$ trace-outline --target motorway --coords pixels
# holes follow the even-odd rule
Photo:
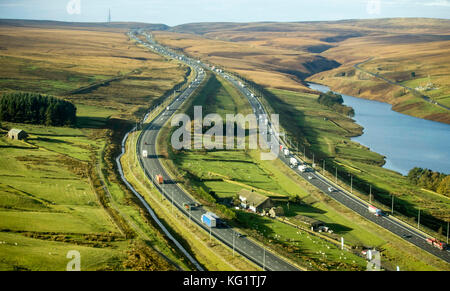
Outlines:
[[[189,217],[192,221],[207,231],[213,236],[233,249],[238,253],[252,261],[265,270],[276,271],[298,271],[299,269],[266,249],[262,246],[244,236],[240,235],[234,230],[226,225],[215,228],[209,228],[201,222],[201,216],[208,211],[201,206],[193,207],[188,211],[184,208],[184,204],[193,204],[197,202],[183,189],[178,185],[177,181],[173,181],[161,164],[157,154],[156,142],[161,129],[173,115],[192,94],[196,89],[205,79],[206,74],[203,73],[199,63],[184,56],[177,55],[156,44],[149,39],[149,43],[147,47],[156,51],[161,54],[177,59],[192,67],[197,75],[194,82],[185,90],[169,105],[169,109],[164,110],[161,114],[145,127],[137,143],[137,151],[140,162],[147,176],[171,204],[175,211],[179,210]],[[156,182],[155,175],[162,175],[165,183],[161,185]],[[145,149],[148,153],[148,157],[144,158],[142,154]]]
[[[170,110],[167,110],[154,120],[144,131],[139,141],[137,150],[142,165],[148,177],[155,182],[156,174],[162,174],[166,182],[162,185],[155,184],[169,201],[173,201],[173,205],[192,218],[193,221],[208,231],[214,236],[231,247],[234,241],[236,251],[268,270],[297,270],[292,265],[275,255],[266,251],[263,247],[244,237],[237,236],[233,229],[226,227],[209,229],[200,222],[201,215],[207,211],[202,207],[195,208],[189,213],[183,208],[184,203],[195,203],[192,197],[181,188],[166,172],[160,163],[156,150],[156,141],[160,128],[170,119],[172,115],[193,92],[198,85],[204,80],[205,74],[201,73],[197,76],[198,80],[185,91],[170,106]],[[369,212],[367,203],[359,199],[347,191],[337,186],[319,173],[313,171],[302,173],[296,168],[291,169],[330,197],[367,219],[397,235],[407,241],[445,261],[450,263],[450,252],[440,250],[426,243],[427,236],[423,233],[393,217],[387,215],[378,217]],[[196,72],[210,68],[197,61],[193,60],[185,56],[177,54],[156,43],[149,35],[145,34],[147,38],[147,43],[140,40],[138,42],[159,53],[179,60],[194,68]],[[246,87],[241,85],[235,77],[223,72],[217,72],[237,88],[248,100],[257,116],[268,116],[258,98]],[[269,138],[271,147],[282,145],[286,147],[285,143],[280,139],[279,134],[269,121],[269,125],[272,130]],[[288,166],[291,155],[287,156],[280,154],[279,158]],[[144,159],[141,155],[143,150],[148,150],[149,158]],[[328,191],[331,186],[334,190],[332,192]],[[295,157],[300,161],[300,157]]]
[[[440,250],[430,245],[426,242],[427,236],[414,228],[401,222],[397,219],[387,215],[378,217],[372,214],[368,210],[369,204],[364,202],[345,190],[335,185],[334,183],[310,168],[309,172],[302,172],[296,167],[291,169],[311,184],[335,200],[367,219],[397,235],[403,239],[411,243],[445,261],[450,263],[450,250]],[[237,80],[231,76],[225,73],[220,74],[227,79],[246,96],[253,108],[254,112],[257,116],[268,116],[264,108],[256,96],[246,87],[241,86]],[[286,148],[286,144],[280,139],[279,134],[269,121],[269,125],[272,129],[270,146],[275,147],[282,145]],[[279,159],[290,167],[290,159],[293,155],[285,156],[281,153]],[[329,190],[330,187],[334,189],[331,193]],[[300,158],[296,156],[297,160],[302,162]]]

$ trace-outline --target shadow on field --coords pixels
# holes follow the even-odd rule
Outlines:
[[[287,207],[285,203],[282,205],[285,212],[286,217],[293,217],[299,214],[303,214],[307,213],[312,214],[324,214],[327,212],[325,211],[307,204],[301,203],[303,204],[295,204],[291,203],[289,206],[289,210],[288,211]]]
[[[82,117],[77,117],[77,128],[84,128],[95,129],[106,128],[106,124],[109,118],[96,117],[92,117],[80,116]]]
[[[25,150],[38,149],[35,147],[30,147],[32,146],[28,147],[22,146],[6,145],[0,145],[0,148],[7,149],[20,149]]]
[[[271,223],[271,221],[265,218],[255,214],[241,211],[237,211],[237,220],[241,228],[244,228],[248,230],[255,231],[261,234],[264,234],[264,236],[270,236],[274,235],[274,233],[272,229],[267,225]]]
[[[42,134],[32,133],[32,135],[40,137],[42,136],[46,137],[44,136],[59,137],[86,137],[83,135],[71,135],[55,134],[46,134],[48,133]]]
[[[70,142],[53,138],[38,137],[34,139],[28,139],[31,141],[38,141],[51,143],[58,144],[73,144]]]
[[[234,160],[230,159],[231,160],[220,159],[206,158],[201,160],[206,161],[217,162],[232,163],[236,163],[236,162],[240,163],[255,164],[253,161],[238,160]]]
[[[352,231],[353,229],[343,225],[334,223],[328,223],[326,224],[334,233],[343,234]]]

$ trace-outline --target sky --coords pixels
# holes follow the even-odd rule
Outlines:
[[[292,21],[317,21],[351,19],[362,19],[400,17],[425,17],[450,19],[450,0],[0,0],[0,18],[9,19],[29,19],[86,22],[105,22],[108,17],[108,10],[111,9],[112,21],[131,21],[151,23],[161,23],[173,26],[186,23],[199,22],[240,22],[273,21],[287,22]]]

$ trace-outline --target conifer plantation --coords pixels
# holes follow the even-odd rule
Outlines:
[[[0,100],[0,120],[4,121],[20,123],[37,124],[41,124],[51,126],[74,126],[76,123],[76,107],[70,102],[50,96],[36,93],[16,92],[17,93],[4,94]]]

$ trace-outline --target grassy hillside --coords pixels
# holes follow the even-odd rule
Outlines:
[[[0,25],[0,92],[27,91],[49,94],[73,101],[77,108],[77,124],[74,128],[16,124],[3,122],[0,140],[0,208],[0,270],[64,270],[69,260],[65,257],[69,250],[78,250],[81,254],[81,270],[161,270],[190,269],[191,267],[152,223],[151,219],[138,207],[138,203],[120,182],[114,170],[114,162],[123,135],[143,112],[175,86],[186,79],[187,69],[141,49],[131,42],[121,30],[101,31],[95,28],[55,27],[36,28],[27,22],[22,26]],[[11,141],[5,135],[9,128],[23,128],[30,136],[27,141]]]

